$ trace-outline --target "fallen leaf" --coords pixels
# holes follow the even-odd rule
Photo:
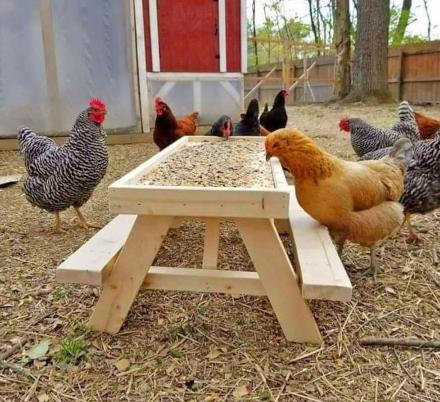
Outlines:
[[[27,356],[32,360],[38,359],[44,356],[48,352],[49,348],[50,340],[43,340],[34,346],[27,352]]]
[[[392,294],[396,294],[396,292],[393,288],[389,287],[385,287],[385,291]]]
[[[206,357],[210,360],[211,360],[215,359],[221,355],[221,353],[218,349],[214,348],[212,348]]]
[[[234,398],[238,398],[237,399],[245,396],[249,394],[249,391],[247,386],[239,386],[234,389],[233,394]]]
[[[127,371],[130,366],[130,362],[128,359],[122,358],[124,359],[121,359],[116,362],[115,363],[115,367],[121,372],[123,372]]]
[[[38,402],[48,402],[49,400],[49,396],[45,393],[40,393],[42,394],[38,394],[37,397]]]

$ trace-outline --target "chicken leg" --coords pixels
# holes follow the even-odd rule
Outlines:
[[[89,223],[85,218],[78,207],[74,207],[75,210],[78,216],[79,221],[77,225],[78,226],[85,229],[90,228],[95,228],[100,229],[101,227],[101,226]]]
[[[55,212],[55,224],[51,231],[51,233],[56,234],[60,234],[66,231],[61,227],[60,213],[59,212]]]
[[[405,221],[409,232],[408,241],[417,243],[422,242],[422,239],[419,237],[411,223],[411,214],[407,213],[405,215]]]
[[[375,247],[371,247],[370,250],[370,265],[369,272],[373,274],[373,277],[375,283],[377,279],[378,262],[377,261],[376,251]]]

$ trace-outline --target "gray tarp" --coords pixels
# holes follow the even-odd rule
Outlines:
[[[59,86],[59,101],[61,113],[61,129],[66,131],[70,129],[77,114],[87,106],[87,102],[90,97],[99,97],[107,103],[109,112],[105,127],[109,129],[132,127],[138,124],[133,93],[132,52],[130,27],[129,2],[117,0],[51,0],[57,73]],[[19,127],[28,126],[36,131],[55,131],[50,118],[51,113],[46,80],[44,52],[40,14],[40,0],[0,0],[0,136],[14,135]]]

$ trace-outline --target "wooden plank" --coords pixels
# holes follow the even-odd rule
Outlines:
[[[148,272],[143,284],[143,289],[171,290],[201,292],[215,292],[229,294],[242,294],[260,296],[267,295],[256,272],[234,271],[211,270],[205,269],[183,268],[156,267],[152,266]]]
[[[243,73],[247,73],[248,66],[247,61],[247,53],[248,49],[247,44],[247,0],[241,0],[240,5],[241,28],[241,70]]]
[[[219,58],[220,56],[219,65],[219,72],[227,72],[227,55],[226,32],[226,9],[225,0],[218,0],[218,26],[219,48]]]
[[[56,281],[64,283],[72,283],[85,284],[99,286],[103,284],[115,261],[115,258],[125,243],[136,219],[136,215],[119,215],[110,222],[63,262],[56,268]]]
[[[120,329],[153,261],[172,222],[173,217],[138,216],[125,244],[119,255],[113,268],[104,283],[102,292],[89,322],[90,329],[116,334]]]
[[[294,271],[273,223],[267,219],[234,219],[258,274],[287,340],[298,342],[322,343],[322,339],[319,330],[309,307],[301,294],[301,290]]]
[[[352,294],[352,284],[339,257],[326,227],[322,226],[305,212],[298,203],[294,186],[289,186],[278,159],[274,157],[270,160],[274,177],[275,185],[279,188],[291,188],[290,210],[288,222],[294,243],[294,252],[297,268],[301,276],[303,296],[307,299],[318,299],[338,301],[350,301]],[[283,220],[282,225],[287,221]]]
[[[188,137],[183,137],[172,144],[143,163],[115,182],[111,184],[109,188],[114,188],[124,183],[125,184],[129,183],[139,175],[153,168],[172,154],[185,145],[188,140]]]
[[[151,42],[150,27],[149,4],[149,0],[142,0],[143,10],[143,19],[144,39],[145,53],[146,71],[152,71],[152,61]]]
[[[289,92],[295,89],[299,84],[302,81],[306,78],[308,77],[308,72],[309,72],[315,67],[316,63],[316,61],[315,61],[307,68],[306,69],[300,77],[299,76],[296,80],[290,87],[288,90],[289,90]],[[305,89],[304,92],[305,94]],[[312,80],[313,82],[313,79]]]
[[[244,96],[244,100],[248,99],[266,80],[268,78],[275,72],[277,67],[275,65],[267,74]]]
[[[150,33],[151,47],[152,69],[155,72],[161,72],[160,48],[159,41],[158,22],[157,0],[149,0],[149,23]]]
[[[51,0],[40,0],[40,15],[42,34],[42,40],[44,53],[45,73],[50,106],[51,130],[56,131],[61,131],[62,127],[61,116],[62,116],[59,89],[57,65],[53,23],[52,9]]]
[[[218,217],[228,217],[287,218],[289,211],[289,190],[263,189],[221,188],[206,187],[150,186],[141,187],[133,185],[127,185],[116,187],[113,185],[109,187],[109,203],[111,211],[118,214],[191,216]]]
[[[141,116],[142,132],[150,132],[149,111],[149,105],[147,83],[146,72],[147,68],[146,64],[145,43],[144,21],[143,4],[142,0],[134,0],[135,36],[136,50],[137,58],[136,56],[137,68],[137,85],[139,92],[140,114]]]
[[[160,49],[161,67],[163,71],[186,72],[219,72],[219,12],[218,1],[182,0],[157,0],[158,30],[161,45]],[[185,29],[179,29],[181,24],[185,24]]]
[[[211,218],[206,220],[206,225],[204,241],[203,267],[205,269],[216,269],[217,267],[218,252],[219,248],[220,232],[220,225],[221,219]]]
[[[290,211],[290,224],[294,241],[294,253],[297,266],[301,275],[302,289],[303,296],[307,299],[319,299],[345,302],[351,300],[352,292],[352,286],[349,278],[333,244],[327,229],[312,218],[301,208],[297,201],[293,185],[292,190]]]
[[[402,85],[403,84],[402,67],[404,54],[402,50],[400,50],[397,67],[397,100],[399,100],[399,102],[402,98]]]
[[[232,72],[241,72],[241,25],[242,21],[241,14],[241,0],[226,0],[226,30],[227,34],[226,37],[227,59],[227,71]]]
[[[147,79],[150,81],[192,81],[196,80],[205,81],[218,81],[222,79],[235,80],[242,80],[244,76],[240,73],[231,72],[225,73],[202,73],[180,72],[162,72],[160,73],[147,73]]]

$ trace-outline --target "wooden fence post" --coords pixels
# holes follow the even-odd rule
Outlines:
[[[402,87],[403,83],[402,68],[404,53],[402,49],[401,48],[399,54],[398,58],[397,75],[397,100],[400,102],[402,98]]]
[[[53,27],[52,8],[52,4],[51,0],[40,0],[40,21],[42,33],[46,81],[47,89],[49,97],[50,109],[51,127],[49,131],[61,131],[61,110],[57,68],[55,43]]]

